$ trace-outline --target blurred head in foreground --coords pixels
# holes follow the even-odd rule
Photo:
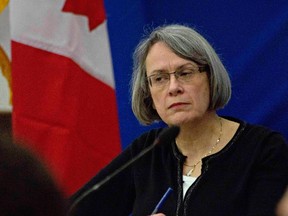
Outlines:
[[[0,136],[0,211],[2,216],[21,216],[25,215],[34,216],[65,216],[65,208],[64,199],[61,194],[49,173],[42,163],[28,150],[17,144],[11,139],[7,137]]]

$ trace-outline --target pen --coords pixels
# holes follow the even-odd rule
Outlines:
[[[171,192],[173,191],[172,188],[169,187],[168,189],[163,196],[156,206],[152,213],[150,214],[152,215],[157,213],[158,209],[160,209],[163,204],[166,200]]]

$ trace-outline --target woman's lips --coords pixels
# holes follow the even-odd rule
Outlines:
[[[178,103],[174,103],[172,104],[168,107],[169,109],[182,106],[189,104],[187,103],[180,102]]]

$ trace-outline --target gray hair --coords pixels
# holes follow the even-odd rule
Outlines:
[[[154,29],[147,37],[140,41],[134,52],[133,57],[134,62],[133,71],[131,82],[132,102],[132,109],[136,117],[142,124],[147,125],[151,124],[155,121],[161,120],[161,119],[157,112],[153,107],[153,103],[146,76],[146,58],[151,47],[156,43],[160,41],[165,43],[175,54],[182,58],[191,60],[201,65],[208,65],[209,67],[208,73],[210,89],[210,99],[209,110],[216,110],[225,106],[228,102],[231,96],[231,84],[229,76],[224,66],[215,51],[205,38],[203,37],[193,29],[186,26],[173,24],[173,25],[160,26]]]

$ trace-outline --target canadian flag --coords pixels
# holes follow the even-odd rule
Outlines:
[[[11,1],[12,67],[13,113],[13,132],[15,137],[25,141],[47,164],[55,178],[68,196],[79,188],[120,152],[121,148],[112,63],[111,58],[104,6],[103,0],[26,0],[24,1]]]

